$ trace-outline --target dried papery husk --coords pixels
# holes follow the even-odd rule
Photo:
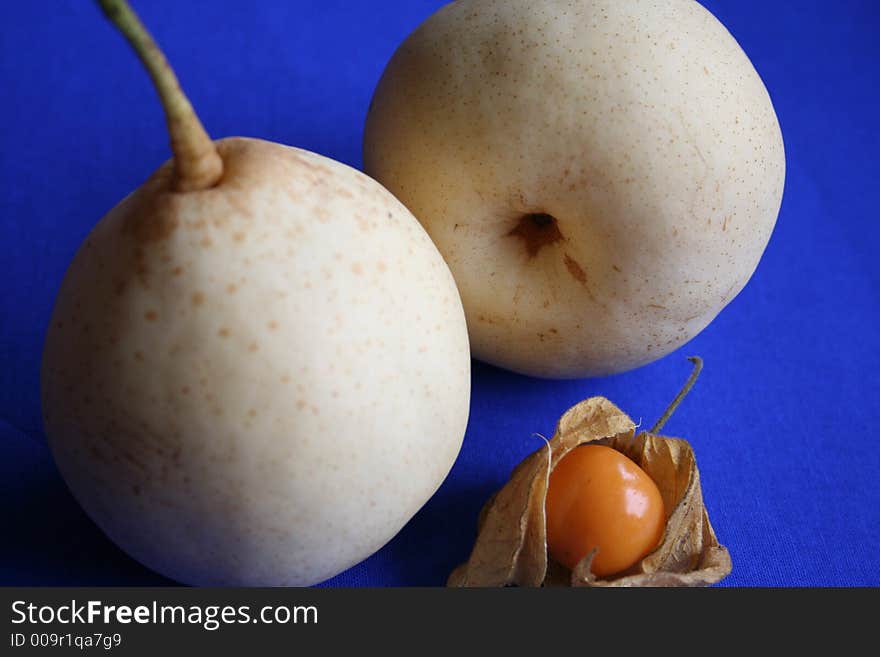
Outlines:
[[[698,469],[692,448],[687,441],[643,432],[635,435],[635,423],[605,397],[592,397],[574,406],[560,418],[553,438],[516,467],[507,483],[485,505],[480,515],[477,538],[469,559],[450,574],[447,584],[454,587],[547,586],[702,586],[718,582],[732,570],[729,552],[717,540],[703,502]],[[667,522],[663,537],[657,548],[628,570],[604,579],[597,578],[590,571],[591,554],[584,558],[572,571],[549,559],[547,550],[545,504],[550,472],[569,451],[585,444],[606,445],[620,451],[639,465],[658,485],[667,513]]]

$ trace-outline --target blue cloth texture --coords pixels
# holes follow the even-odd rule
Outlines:
[[[452,568],[466,559],[473,544],[478,511],[518,462],[541,445],[533,433],[551,435],[559,415],[581,399],[602,394],[649,427],[691,371],[685,356],[700,355],[706,363],[701,378],[663,433],[687,438],[695,448],[707,508],[718,536],[731,553],[734,570],[721,586],[880,586],[880,450],[872,433],[880,416],[880,277],[877,210],[880,97],[880,6],[872,0],[703,0],[745,49],[771,93],[786,142],[787,176],[782,209],[770,243],[751,281],[710,326],[680,350],[638,370],[605,378],[553,382],[517,375],[474,361],[471,417],[460,456],[439,491],[388,545],[325,586],[442,586]],[[42,427],[38,371],[46,327],[64,271],[93,225],[169,156],[167,133],[154,89],[132,53],[91,2],[5,2],[0,13],[0,263],[0,574],[0,585],[171,585],[129,557],[106,538],[74,501],[53,464]],[[443,0],[321,1],[288,0],[189,2],[133,0],[133,5],[165,51],[211,137],[252,136],[312,150],[361,169],[363,125],[373,90],[391,54],[409,33],[444,4]]]

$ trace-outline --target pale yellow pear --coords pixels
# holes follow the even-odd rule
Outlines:
[[[717,19],[694,0],[459,0],[444,7],[411,34],[392,57],[375,93],[365,130],[365,169],[403,201],[428,230],[453,272],[465,306],[474,356],[535,377],[579,377],[617,372],[643,365],[675,350],[705,328],[748,282],[766,248],[780,208],[786,166],[781,133],[769,94],[746,54]]]
[[[53,455],[74,496],[111,539],[143,564],[183,583],[202,585],[310,585],[332,576],[372,554],[393,537],[438,488],[458,455],[469,412],[470,358],[464,314],[452,276],[431,240],[409,211],[375,181],[349,167],[313,153],[256,139],[209,141],[191,111],[177,113],[166,104],[171,125],[192,114],[181,131],[194,158],[180,157],[181,143],[174,142],[175,156],[100,221],[77,253],[62,283],[46,340],[41,379],[45,425]]]

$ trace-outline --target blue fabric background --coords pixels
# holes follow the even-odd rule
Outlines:
[[[690,371],[687,355],[700,354],[707,363],[700,382],[663,432],[688,438],[696,450],[706,502],[719,538],[731,551],[734,568],[724,586],[880,585],[880,453],[874,437],[880,394],[880,268],[877,263],[878,81],[880,10],[874,0],[703,0],[747,51],[774,98],[786,143],[788,174],[782,212],[766,253],[749,285],[702,334],[676,353],[636,371],[603,379],[558,382],[535,380],[474,363],[472,415],[461,455],[442,488],[393,541],[372,557],[327,583],[331,585],[442,585],[450,569],[468,556],[481,503],[505,481],[513,465],[539,446],[532,432],[551,434],[559,414],[581,399],[601,393],[650,426]],[[79,508],[60,479],[45,445],[39,405],[38,370],[43,337],[58,286],[75,250],[99,217],[148,176],[170,153],[156,96],[134,56],[90,1],[4,2],[0,21],[0,411],[0,584],[160,585],[170,583],[136,563],[109,542]],[[391,53],[413,28],[443,4],[443,0],[212,1],[135,0],[135,6],[165,50],[212,137],[248,135],[304,147],[360,168],[363,121],[375,85]]]

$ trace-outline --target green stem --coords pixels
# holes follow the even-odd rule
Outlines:
[[[669,419],[682,401],[687,395],[695,383],[702,369],[703,363],[701,357],[689,357],[688,360],[695,364],[691,374],[680,391],[670,404],[663,414],[650,429],[648,433],[653,434],[657,434]]]
[[[177,78],[162,52],[126,0],[97,0],[105,15],[122,33],[148,71],[158,93],[165,112],[175,167],[175,189],[182,192],[206,189],[216,185],[223,173],[223,163],[215,145],[206,132],[187,98],[181,89]]]

